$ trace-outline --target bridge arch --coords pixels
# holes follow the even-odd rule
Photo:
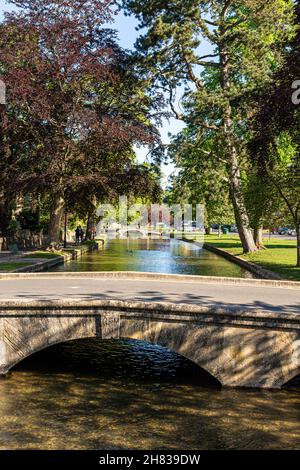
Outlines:
[[[6,373],[27,358],[44,350],[57,345],[83,339],[124,339],[141,340],[150,344],[166,348],[190,361],[208,374],[208,375],[222,386],[222,378],[215,375],[213,370],[203,361],[199,364],[198,356],[206,357],[205,345],[200,352],[199,350],[196,358],[191,349],[182,348],[182,338],[178,338],[174,344],[174,335],[166,334],[160,335],[156,337],[152,336],[153,328],[141,328],[133,329],[132,327],[121,330],[119,336],[103,337],[97,319],[92,318],[93,322],[74,319],[72,321],[62,323],[60,318],[56,318],[56,326],[54,317],[51,320],[51,328],[45,326],[48,322],[46,318],[39,318],[34,329],[32,320],[30,328],[30,337],[26,333],[26,337],[22,342],[22,346],[18,345],[14,350],[7,362],[4,373]],[[45,338],[44,332],[49,332]],[[45,324],[42,327],[41,323]]]
[[[295,379],[299,377],[300,379],[300,367],[296,367],[295,369],[285,376],[284,380],[284,384],[283,382],[282,387],[283,387],[287,386],[289,382],[291,382]]]
[[[80,346],[80,341],[89,340],[98,340],[104,343],[110,340],[103,340],[97,337],[82,337],[80,338],[72,339],[65,341],[49,344],[42,348],[33,352],[25,357],[24,357],[10,367],[10,370],[14,369],[14,367],[19,365],[31,357],[37,355],[43,351],[50,350],[56,346],[63,345],[67,345],[76,342]],[[193,364],[195,368],[195,373],[198,368],[199,370],[199,378],[204,379],[204,383],[209,383],[216,387],[220,387],[222,384],[206,370],[201,367],[197,364],[190,360],[189,360],[190,364]],[[163,354],[163,351],[167,351],[173,354],[174,352],[174,361],[177,355],[184,359],[188,359],[184,356],[175,352],[170,350],[170,349],[156,344],[150,343],[147,341],[142,341],[142,343],[146,345],[159,346],[160,348],[157,352]],[[132,340],[133,346],[137,340],[130,338],[121,338],[118,340]]]

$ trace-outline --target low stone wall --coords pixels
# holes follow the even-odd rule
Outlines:
[[[28,250],[36,248],[41,248],[46,245],[46,240],[44,236],[40,233],[41,234],[35,234],[28,230],[20,230],[16,236],[10,238],[8,237],[0,237],[0,252],[7,250],[10,245],[17,245],[20,251],[24,250]]]
[[[300,290],[300,282],[295,281],[281,280],[259,279],[205,276],[195,275],[165,274],[145,272],[123,271],[80,272],[39,272],[33,273],[19,272],[0,273],[0,280],[9,279],[46,279],[69,278],[84,279],[88,278],[93,279],[111,279],[164,281],[206,284],[204,283],[219,285],[232,285],[239,286],[276,288],[295,289]]]

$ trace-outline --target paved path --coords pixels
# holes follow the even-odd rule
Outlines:
[[[98,278],[58,276],[52,275],[51,278],[36,277],[24,279],[0,279],[0,302],[9,300],[20,301],[34,300],[39,301],[51,301],[64,299],[85,301],[90,300],[129,300],[158,303],[163,302],[178,304],[189,304],[197,306],[209,306],[220,307],[237,306],[246,311],[256,310],[300,314],[300,288],[260,287],[253,285],[236,285],[232,283],[208,282],[198,282],[171,280],[158,280],[116,279],[112,278],[106,279]]]

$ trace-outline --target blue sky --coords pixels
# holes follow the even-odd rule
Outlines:
[[[136,30],[137,20],[133,17],[126,16],[122,13],[119,13],[111,27],[117,30],[120,44],[124,49],[133,49],[138,34]],[[169,138],[168,133],[177,134],[183,127],[183,123],[175,119],[170,119],[170,121],[164,120],[162,128],[160,130],[163,142],[168,143],[170,139]],[[164,180],[164,185],[166,184],[168,176],[174,172],[174,164],[169,163],[163,166]],[[8,4],[5,0],[0,0],[0,20],[3,16],[3,12],[11,10],[12,6]],[[136,152],[140,161],[144,161],[148,150],[146,149],[136,149]]]

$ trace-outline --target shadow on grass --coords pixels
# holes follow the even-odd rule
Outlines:
[[[266,243],[265,246],[268,250],[281,249],[286,249],[295,250],[296,248],[296,246],[295,245],[285,244],[270,244]]]

